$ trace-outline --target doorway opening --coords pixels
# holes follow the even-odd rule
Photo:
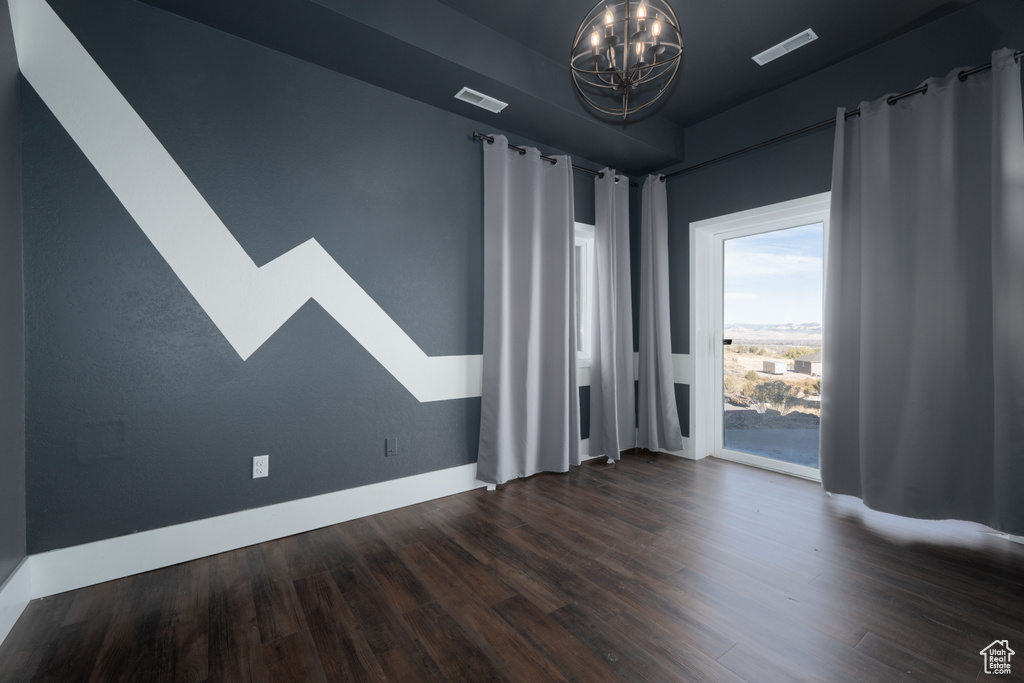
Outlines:
[[[691,286],[695,296],[691,314],[691,352],[694,364],[691,428],[697,457],[709,455],[819,480],[818,443],[823,357],[821,334],[822,312],[823,254],[827,234],[830,193],[822,194],[694,223],[691,227]]]

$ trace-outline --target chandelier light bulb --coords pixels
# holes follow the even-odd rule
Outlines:
[[[605,14],[605,26],[609,26],[613,24],[614,18],[612,13],[610,9],[608,9]]]
[[[661,30],[661,23],[657,21],[653,22],[652,30],[654,37],[660,36]]]

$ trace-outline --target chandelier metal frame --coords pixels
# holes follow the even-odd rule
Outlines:
[[[572,45],[570,64],[574,84],[581,97],[594,109],[607,115],[625,118],[650,106],[662,96],[677,74],[683,50],[679,21],[671,7],[665,0],[621,0],[617,2],[597,2],[580,25]]]

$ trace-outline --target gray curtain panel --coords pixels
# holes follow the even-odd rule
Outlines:
[[[1024,534],[1024,122],[1022,115],[1020,69],[1007,49],[994,54],[992,71],[959,81],[956,70],[946,78],[929,80],[927,92],[888,106],[885,98],[861,105],[862,116],[845,121],[842,109],[837,118],[830,232],[826,249],[826,265],[821,460],[822,484],[827,491],[858,496],[871,508],[917,518],[954,518],[977,521],[1014,534]]]
[[[574,297],[574,228],[572,167],[569,157],[559,156],[555,165],[541,159],[537,149],[529,149],[525,155],[509,150],[505,137],[495,134],[493,144],[484,144],[484,335],[481,416],[477,479],[496,484],[544,471],[563,472],[580,463],[580,437]]]
[[[596,300],[593,309],[591,343],[592,349],[590,403],[590,456],[606,455],[609,459],[618,460],[621,451],[635,446],[635,407],[629,231],[629,181],[624,176],[617,180],[614,170],[605,168],[595,180],[595,278]]]
[[[667,204],[665,184],[660,176],[651,175],[645,180],[642,191],[640,298],[638,430],[637,446],[651,450],[681,450],[683,446],[674,390],[674,376],[671,353],[669,306],[667,230]]]

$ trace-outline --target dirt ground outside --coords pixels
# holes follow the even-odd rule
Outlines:
[[[737,353],[731,349],[726,349],[724,356],[724,376],[726,411],[756,407],[756,385],[777,381],[785,383],[792,398],[785,407],[779,405],[771,406],[785,413],[796,411],[812,414],[816,417],[821,413],[817,406],[820,399],[820,376],[797,373],[792,370],[794,363],[793,359],[783,357],[788,348],[769,351],[763,355],[749,352]],[[785,360],[788,368],[780,374],[764,372],[764,364],[766,360]]]

